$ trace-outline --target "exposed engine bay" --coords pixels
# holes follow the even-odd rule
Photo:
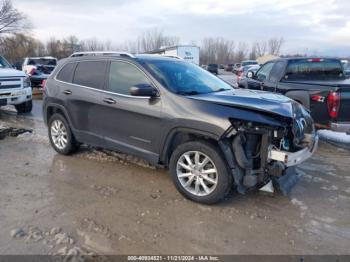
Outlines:
[[[269,183],[280,189],[283,194],[288,194],[299,178],[296,173],[295,166],[309,158],[317,150],[318,138],[314,129],[312,119],[304,116],[295,109],[295,117],[291,120],[286,120],[283,126],[276,127],[250,122],[232,121],[232,126],[226,133],[224,138],[220,141],[220,145],[232,170],[233,177],[238,191],[243,194],[248,190],[265,187]]]

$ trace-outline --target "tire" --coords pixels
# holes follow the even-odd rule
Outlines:
[[[48,125],[48,133],[51,145],[59,154],[68,155],[74,152],[78,149],[78,144],[75,139],[70,127],[67,121],[63,115],[55,113],[50,119]]]
[[[26,113],[30,113],[32,110],[32,100],[25,102],[21,104],[15,105],[15,107],[18,113],[21,114]]]
[[[173,182],[180,193],[189,199],[202,204],[214,204],[224,199],[229,193],[232,187],[232,176],[222,155],[218,148],[214,145],[204,141],[192,141],[179,145],[171,155],[169,167]],[[199,166],[204,163],[205,157],[209,157],[209,162],[200,168],[193,167],[197,165],[195,163],[196,151],[199,155],[198,160]],[[188,156],[192,164],[192,166],[192,171],[189,171]],[[216,173],[212,172],[206,174],[201,172],[208,172],[214,170],[218,171]],[[196,183],[200,184],[197,191],[196,189]],[[186,169],[180,164],[187,164]],[[205,190],[203,183],[204,183],[208,190]]]

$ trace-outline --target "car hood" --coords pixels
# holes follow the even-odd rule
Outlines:
[[[24,77],[27,75],[23,72],[15,69],[9,68],[2,68],[4,69],[0,69],[0,77]]]
[[[197,100],[205,101],[227,106],[231,106],[235,107],[244,108],[251,110],[269,113],[279,115],[285,117],[293,118],[294,114],[293,110],[293,106],[296,102],[285,96],[268,92],[251,90],[245,89],[235,89],[233,90],[224,91],[220,92],[216,92],[191,96],[189,98]]]

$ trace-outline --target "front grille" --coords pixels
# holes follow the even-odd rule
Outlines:
[[[0,78],[0,90],[6,89],[21,88],[22,84],[22,79],[20,78]]]

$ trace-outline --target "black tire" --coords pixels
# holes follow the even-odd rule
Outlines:
[[[57,114],[52,115],[50,119],[49,118],[48,129],[48,133],[51,145],[55,150],[57,152],[64,155],[68,155],[74,152],[79,148],[78,144],[75,139],[70,127],[67,121],[63,115],[55,113]],[[53,139],[52,130],[52,126],[55,121],[56,120],[60,121],[63,124],[66,131],[66,135],[65,137],[67,141],[64,148],[60,148],[54,143]]]
[[[32,100],[25,102],[21,104],[15,105],[15,107],[18,113],[21,114],[26,113],[30,113],[32,110]]]
[[[187,198],[196,202],[204,204],[213,204],[223,200],[229,193],[233,185],[232,182],[232,176],[225,161],[223,156],[220,151],[219,148],[212,144],[205,141],[190,141],[192,142],[187,142],[178,146],[172,154],[170,160],[169,169],[174,183],[179,192]],[[177,163],[183,154],[190,151],[198,151],[205,154],[207,156],[212,160],[216,168],[217,172],[217,183],[215,188],[210,194],[203,196],[198,196],[188,191],[181,183],[178,177],[177,172]]]

